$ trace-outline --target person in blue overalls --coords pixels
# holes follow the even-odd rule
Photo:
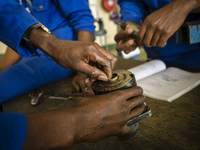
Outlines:
[[[121,18],[123,22],[132,21],[143,26],[140,28],[139,36],[136,43],[134,38],[130,38],[130,34],[134,31],[130,29],[119,31],[114,37],[117,44],[116,48],[119,52],[123,51],[127,54],[132,51],[139,47],[143,46],[147,54],[148,60],[155,59],[159,59],[165,62],[167,66],[172,66],[184,69],[189,71],[200,72],[200,44],[194,44],[190,45],[187,43],[176,44],[171,37],[175,31],[177,31],[184,22],[195,21],[200,20],[200,2],[195,0],[190,1],[186,0],[178,0],[176,1],[170,0],[117,0],[121,10]],[[87,77],[83,74],[79,74],[79,75],[75,77],[76,79],[74,84],[77,91],[81,89],[84,92],[89,90],[93,94],[94,94],[91,88],[91,82],[88,82],[88,84],[83,84],[83,79]]]
[[[200,44],[192,44],[190,45],[187,43],[176,44],[173,40],[172,36],[181,26],[184,22],[188,22],[200,20],[200,2],[195,0],[158,0],[117,0],[121,10],[121,17],[123,22],[132,21],[138,24],[142,25],[138,35],[137,44],[134,39],[124,40],[133,32],[130,29],[125,31],[121,30],[115,37],[117,44],[117,49],[119,52],[123,51],[128,54],[130,51],[134,50],[138,47],[144,46],[147,56],[149,60],[154,59],[159,59],[165,62],[168,66],[172,66],[184,69],[189,71],[200,72]]]
[[[85,27],[85,31],[90,31],[93,25],[87,26],[92,22],[87,14],[90,13],[87,0],[26,0],[21,0],[21,4],[16,0],[2,0],[0,3],[0,40],[23,57],[27,57],[28,59],[23,58],[16,65],[16,67],[10,67],[1,72],[0,77],[0,94],[1,98],[5,98],[4,92],[9,93],[13,91],[17,91],[16,87],[28,88],[25,82],[30,81],[44,83],[40,78],[46,79],[46,81],[52,81],[55,77],[56,79],[64,77],[69,74],[69,70],[66,71],[65,68],[81,72],[87,75],[91,78],[106,81],[112,77],[112,71],[118,59],[95,42],[73,41],[64,38],[72,38],[75,31],[79,34]],[[43,149],[68,148],[76,143],[97,141],[112,136],[123,136],[132,133],[132,128],[126,125],[127,121],[141,114],[145,108],[145,98],[142,94],[142,88],[138,87],[134,87],[129,89],[117,91],[102,95],[84,97],[74,105],[59,110],[42,113],[31,114],[11,113],[0,112],[0,150]],[[102,68],[102,70],[90,65],[89,62],[98,63]],[[10,89],[7,82],[17,84],[16,86],[11,84]],[[29,10],[32,14],[28,13],[25,7],[28,6]],[[78,17],[80,24],[76,22]],[[50,72],[54,71],[54,77]],[[51,35],[48,28],[52,31]],[[41,55],[37,58],[35,55]],[[63,67],[57,66],[58,64]],[[66,19],[70,19],[68,22]],[[30,82],[28,84],[34,84]],[[42,20],[43,22],[37,21]]]
[[[51,58],[45,53],[38,49],[37,51],[40,57],[36,56],[24,58],[19,55],[10,48],[8,48],[5,55],[0,63],[0,94],[0,102],[7,100],[32,90],[45,84],[65,78],[71,76],[74,72],[70,70],[64,68],[59,65]],[[81,41],[94,42],[94,19],[89,8],[88,0],[83,0],[73,1],[67,0],[63,1],[55,0],[50,1],[48,0],[42,0],[44,1],[36,0],[31,1],[29,0],[22,0],[18,2],[20,2],[22,6],[26,8],[29,13],[33,16],[50,30],[52,34],[61,39],[70,40],[77,40]]]

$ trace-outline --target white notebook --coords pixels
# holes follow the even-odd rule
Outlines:
[[[200,73],[192,73],[178,68],[172,67],[166,68],[166,67],[165,63],[160,60],[153,60],[148,62],[130,69],[127,70],[131,71],[134,74],[137,82],[137,85],[142,87],[144,91],[144,95],[155,99],[162,100],[170,102],[176,99],[200,84]]]

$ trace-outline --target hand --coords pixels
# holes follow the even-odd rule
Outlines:
[[[71,41],[63,40],[58,40],[56,46],[52,48],[54,49],[54,53],[52,56],[55,61],[62,66],[69,69],[78,71],[88,75],[90,78],[94,78],[100,80],[106,81],[112,77],[112,70],[114,67],[116,63],[117,58],[115,56],[104,49],[96,43],[90,42]],[[99,69],[93,66],[89,65],[90,62],[98,63],[102,68],[102,70]]]
[[[91,95],[95,95],[93,89],[92,91],[91,85],[93,82],[92,80],[88,78],[88,76],[82,73],[78,72],[77,74],[73,79],[72,84],[73,88],[77,91],[82,91],[85,97],[86,96]]]
[[[120,30],[115,36],[115,38],[114,38],[117,44],[117,47],[116,48],[118,52],[124,51],[127,54],[132,51],[136,49],[137,48],[136,39],[131,36],[131,35],[133,31],[132,29],[127,29],[125,30]]]
[[[91,142],[100,140],[110,136],[120,136],[128,134],[131,132],[131,127],[126,126],[126,122],[133,118],[138,116],[144,111],[145,107],[144,102],[145,98],[142,94],[143,90],[139,87],[134,87],[124,90],[120,90],[106,94],[102,95],[95,96],[85,97],[81,100],[75,105],[71,107],[65,108],[61,110],[46,112],[47,113],[28,114],[26,115],[28,124],[26,137],[23,149],[51,149],[56,148],[71,147],[74,143],[87,142]]]
[[[131,128],[125,125],[127,121],[131,119],[140,115],[144,111],[145,107],[144,102],[145,98],[142,94],[143,90],[139,87],[134,87],[129,89],[124,90],[120,90],[106,94],[90,97],[86,97],[81,100],[76,106],[77,118],[76,134],[76,138],[78,142],[90,142],[100,140],[106,137],[111,136],[120,136],[128,134],[131,132]]]
[[[57,38],[53,35],[48,34],[43,31],[40,29],[35,29],[31,34],[30,39],[33,44],[38,48],[39,48],[53,58],[57,63],[65,68],[78,71],[83,73],[87,75],[91,78],[94,78],[100,80],[106,81],[112,77],[112,70],[114,67],[116,63],[117,59],[117,57],[112,54],[104,49],[99,45],[97,43],[89,42],[74,41],[62,40]],[[93,66],[89,65],[90,62],[97,63],[101,66],[102,70],[99,69]]]
[[[138,43],[141,47],[144,43],[144,45],[149,46],[156,46],[163,47],[166,45],[167,41],[180,27],[183,23],[186,17],[191,10],[191,6],[192,2],[185,0],[175,0],[156,11],[151,14],[145,19],[141,28],[138,35]]]

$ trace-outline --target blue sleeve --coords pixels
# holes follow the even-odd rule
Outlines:
[[[95,30],[94,22],[94,18],[93,17],[90,9],[89,6],[88,0],[67,0],[69,1],[63,0],[56,0],[56,2],[62,13],[67,17],[69,21],[71,26],[73,26],[76,32],[81,30],[90,32],[90,33],[94,34]]]
[[[128,21],[132,21],[136,23],[140,24],[140,21],[144,19],[145,15],[145,8],[144,1],[142,0],[118,0],[118,3],[121,9],[120,10],[122,21],[126,22]]]
[[[21,5],[19,3],[17,0],[1,0],[0,3],[0,22],[1,20],[0,27],[0,40],[4,43],[10,47],[18,53],[23,57],[29,57],[34,54],[31,49],[24,44],[21,43],[21,40],[24,33],[27,28],[33,24],[38,23],[37,19],[35,19],[32,15],[27,12],[25,8]]]
[[[3,150],[21,150],[24,144],[25,139],[27,130],[27,122],[26,118],[23,114],[5,113],[0,113],[0,149]]]

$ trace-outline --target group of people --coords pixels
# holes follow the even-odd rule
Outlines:
[[[115,56],[104,49],[94,41],[94,31],[95,33],[94,19],[90,10],[88,0],[65,1],[59,0],[9,0],[0,2],[0,17],[2,21],[0,25],[0,40],[8,46],[6,53],[0,63],[0,103],[36,88],[42,85],[68,77],[77,73],[73,80],[73,85],[75,89],[80,90],[86,94],[93,94],[88,83],[95,79],[106,81],[110,79],[117,60]],[[95,141],[103,139],[110,136],[120,136],[130,134],[133,129],[125,125],[127,121],[141,114],[145,108],[145,98],[141,87],[135,87],[102,95],[85,97],[76,104],[76,107],[66,108],[52,112],[37,114],[32,114],[0,113],[0,145],[1,149],[50,149],[58,147],[71,147],[74,143]],[[169,39],[180,27],[186,21],[193,21],[200,20],[200,0],[165,0],[161,1],[157,0],[117,0],[121,10],[121,15],[123,22],[132,21],[142,25],[137,40],[131,36],[132,29],[120,30],[114,37],[117,44],[117,50],[128,53],[138,47],[144,47],[149,59],[161,59],[169,66],[175,66],[183,69],[200,72],[200,44],[189,45],[188,43],[176,44]],[[90,62],[97,63],[102,66],[102,70],[90,65]]]

